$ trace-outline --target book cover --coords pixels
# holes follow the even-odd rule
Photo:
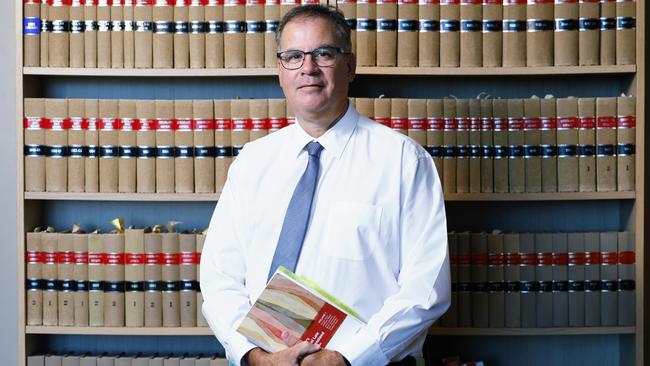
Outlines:
[[[329,346],[333,348],[345,341],[347,335],[356,333],[363,324],[356,312],[342,303],[310,281],[294,274],[285,268],[281,266],[275,273],[240,325],[237,330],[256,345],[269,352],[275,352],[288,348],[282,340],[282,335],[285,331],[289,333],[289,339],[305,340],[323,347]]]

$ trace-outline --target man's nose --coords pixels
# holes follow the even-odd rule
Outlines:
[[[309,53],[310,54],[305,54],[303,64],[301,68],[301,71],[306,74],[313,74],[319,72],[320,70],[319,66],[317,65],[314,57],[313,54]]]

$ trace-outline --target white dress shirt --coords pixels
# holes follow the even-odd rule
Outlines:
[[[309,154],[302,148],[314,139],[324,147],[320,159],[320,174],[313,203],[310,222],[296,270],[357,311],[367,325],[338,350],[352,365],[380,366],[409,355],[419,355],[429,326],[448,309],[450,298],[450,281],[445,210],[440,182],[430,155],[413,140],[365,117],[350,106],[338,123],[316,140],[307,134],[298,123],[247,144],[230,168],[227,181],[211,220],[201,260],[201,289],[204,299],[203,312],[211,328],[225,349],[228,358],[237,366],[245,353],[256,346],[235,330],[264,288],[287,208],[294,190],[307,165]]]

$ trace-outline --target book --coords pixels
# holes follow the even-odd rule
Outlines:
[[[323,347],[329,346],[335,348],[347,340],[346,336],[356,333],[364,324],[359,315],[353,310],[309,280],[295,274],[283,267],[279,267],[237,329],[243,335],[256,345],[268,352],[276,352],[288,348],[282,340],[282,335],[285,331],[289,333],[289,339],[296,339],[305,340]]]

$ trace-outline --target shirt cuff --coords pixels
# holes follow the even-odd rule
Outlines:
[[[228,359],[236,366],[242,366],[241,361],[244,355],[253,348],[257,348],[257,346],[248,341],[245,337],[235,332],[228,340],[228,345],[227,349],[228,353]]]
[[[375,338],[366,328],[362,328],[360,331],[351,337],[350,341],[341,346],[337,351],[342,354],[345,359],[349,361],[352,366],[379,365],[387,365],[390,361],[384,354]]]

